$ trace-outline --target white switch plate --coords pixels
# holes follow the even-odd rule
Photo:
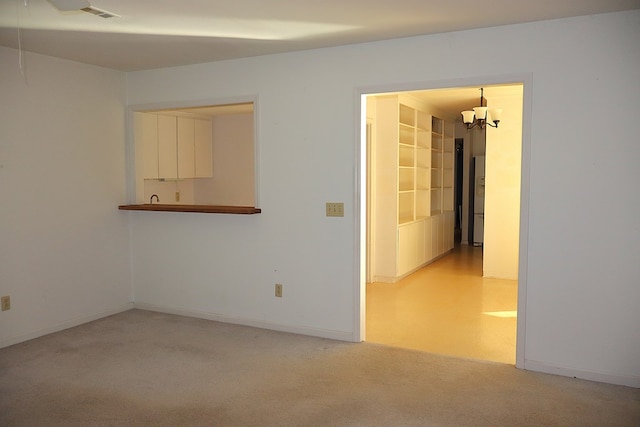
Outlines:
[[[344,203],[342,202],[327,202],[326,205],[326,216],[329,217],[344,217]]]

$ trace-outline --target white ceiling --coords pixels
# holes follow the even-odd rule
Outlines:
[[[91,0],[92,6],[120,15],[120,17],[105,19],[83,12],[60,12],[46,0],[0,0],[0,45],[26,50],[123,71],[130,71],[182,65],[403,37],[566,17],[636,9],[640,8],[640,0],[485,0],[481,2],[474,0],[237,0]]]

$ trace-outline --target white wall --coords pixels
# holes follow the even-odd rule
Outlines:
[[[11,295],[12,310],[0,313],[0,347],[112,313],[129,307],[131,292],[128,221],[126,213],[118,211],[117,205],[125,201],[124,105],[125,101],[125,74],[117,72],[29,53],[25,53],[26,83],[20,74],[17,50],[0,47],[0,267],[0,295]]]
[[[521,170],[523,97],[522,86],[513,88],[514,94],[499,96],[491,96],[488,104],[495,108],[504,108],[504,113],[499,128],[486,127],[485,197],[483,262],[483,277],[518,280],[518,270]]]
[[[202,178],[196,179],[194,185],[197,204],[243,206],[255,206],[255,168],[254,117],[253,113],[222,115],[213,118],[213,178]]]
[[[359,272],[356,255],[355,171],[358,88],[396,85],[405,90],[455,81],[480,81],[514,73],[531,73],[531,101],[530,188],[528,196],[529,231],[526,285],[525,365],[530,368],[640,385],[640,339],[638,335],[640,290],[640,239],[638,190],[640,148],[632,124],[639,111],[640,13],[636,11],[420,37],[129,74],[129,102],[133,104],[195,99],[258,95],[260,215],[246,216],[134,212],[132,216],[136,301],[152,306],[324,335],[348,338],[357,336],[355,289]],[[345,218],[324,217],[325,201],[345,201]],[[284,298],[273,298],[275,282],[284,283]],[[491,51],[468,48],[481,38]]]

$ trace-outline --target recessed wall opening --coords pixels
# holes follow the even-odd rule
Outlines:
[[[256,181],[255,102],[230,103],[172,107],[132,107],[135,196],[135,203],[142,204],[153,203],[175,205],[256,206]]]
[[[366,226],[362,231],[366,236],[365,269],[361,295],[367,317],[361,315],[367,341],[462,357],[516,363],[516,336],[520,231],[520,201],[524,86],[521,82],[440,89],[371,93],[362,97],[363,131],[363,186]],[[503,108],[504,114],[498,128],[466,130],[459,113],[479,105],[481,87],[489,107]]]

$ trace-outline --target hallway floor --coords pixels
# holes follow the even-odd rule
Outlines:
[[[482,279],[482,247],[459,246],[450,254],[394,284],[380,283],[367,284],[367,321],[366,341],[394,346],[459,357],[515,364],[517,292],[517,280]]]

